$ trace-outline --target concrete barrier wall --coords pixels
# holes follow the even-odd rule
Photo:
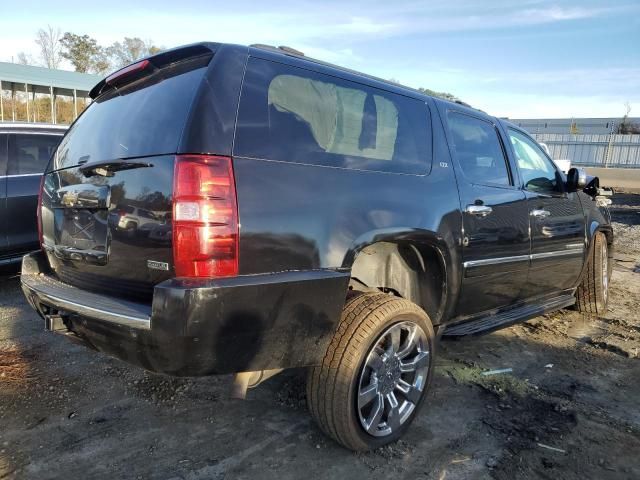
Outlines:
[[[624,168],[601,168],[587,167],[586,170],[589,175],[598,176],[600,181],[600,185],[604,187],[611,187],[618,190],[624,189],[622,190],[638,193],[640,193],[640,168],[634,168],[630,169]]]

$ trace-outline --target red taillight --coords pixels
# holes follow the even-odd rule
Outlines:
[[[38,234],[39,242],[42,249],[43,246],[43,238],[42,215],[42,198],[45,179],[45,174],[41,178],[40,186],[38,194],[37,215],[37,222]]]
[[[173,208],[173,252],[176,275],[180,277],[221,277],[238,275],[238,220],[235,185],[231,158],[205,155],[181,155],[176,157],[174,177]]]
[[[146,69],[151,63],[147,60],[143,60],[128,66],[114,73],[105,79],[105,83],[109,85],[114,85],[127,78]]]

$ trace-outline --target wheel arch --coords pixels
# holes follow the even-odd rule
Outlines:
[[[390,291],[420,306],[426,311],[434,325],[439,324],[446,315],[449,307],[451,296],[457,292],[456,287],[454,262],[449,253],[450,249],[445,240],[432,232],[413,229],[394,229],[367,233],[357,239],[347,253],[342,266],[350,271],[352,279],[356,279],[364,285],[386,291]]]
[[[580,285],[588,269],[588,264],[589,260],[593,255],[593,250],[595,247],[595,241],[596,235],[600,233],[604,235],[606,239],[608,248],[607,250],[609,259],[611,260],[613,255],[613,240],[614,238],[612,225],[608,224],[604,224],[593,219],[589,224],[587,228],[587,239],[583,264],[580,274],[577,281],[576,286]]]
[[[596,220],[592,220],[588,227],[588,235],[587,239],[589,248],[593,247],[593,242],[595,235],[599,232],[604,234],[607,239],[607,242],[610,246],[613,242],[613,238],[614,238],[612,225],[608,224],[604,224]]]

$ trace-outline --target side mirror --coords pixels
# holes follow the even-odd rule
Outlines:
[[[583,169],[574,167],[569,170],[567,174],[566,186],[568,192],[575,192],[586,187],[588,183],[588,177],[586,171]]]

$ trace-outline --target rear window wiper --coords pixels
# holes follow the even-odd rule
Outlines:
[[[86,177],[89,177],[97,175],[107,177],[112,177],[118,171],[149,167],[153,167],[153,164],[147,162],[118,160],[110,160],[106,161],[96,161],[87,163],[79,167],[80,172]]]

